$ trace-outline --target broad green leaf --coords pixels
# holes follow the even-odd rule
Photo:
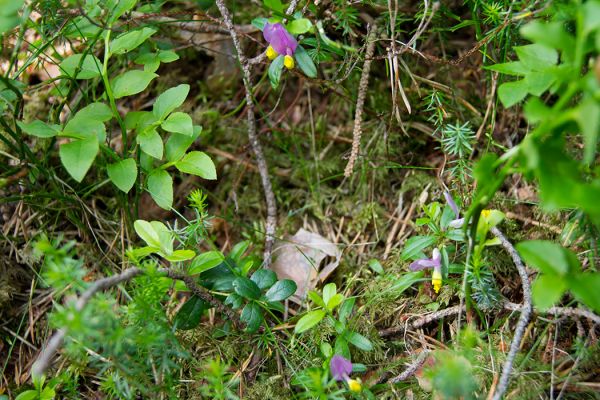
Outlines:
[[[180,160],[175,163],[176,168],[180,171],[186,173],[199,176],[205,179],[214,180],[217,178],[215,165],[208,155],[199,151],[193,151],[188,153]]]
[[[326,304],[326,308],[330,311],[332,311],[344,301],[344,297],[342,294],[338,293],[334,295],[333,295]]]
[[[326,305],[321,297],[316,291],[312,291],[312,290],[308,292],[308,296],[317,306],[321,307],[325,307]]]
[[[533,72],[529,73],[525,79],[527,86],[527,92],[535,96],[540,96],[549,89],[556,80],[556,75],[550,71],[542,71],[540,72]]]
[[[60,126],[51,124],[47,124],[39,120],[35,120],[29,123],[25,123],[21,121],[17,121],[18,126],[25,132],[30,135],[38,137],[45,138],[53,137],[60,133]]]
[[[258,17],[260,18],[254,18],[251,22],[251,24],[261,31],[263,31],[266,24],[267,22],[268,24],[268,19],[263,17]]]
[[[107,9],[111,10],[111,14],[109,20],[109,21],[114,22],[124,14],[132,9],[137,4],[137,0],[114,0],[114,6],[107,7]]]
[[[303,18],[293,20],[288,23],[286,27],[288,32],[294,35],[298,35],[303,34],[309,31],[313,27],[312,23],[309,19]]]
[[[523,26],[520,30],[521,35],[525,38],[531,41],[557,49],[562,50],[561,59],[567,55],[567,59],[571,60],[574,54],[575,44],[575,38],[566,31],[564,22],[558,21],[551,22],[535,19]]]
[[[257,303],[253,302],[249,302],[244,308],[240,316],[241,321],[246,324],[246,331],[250,333],[255,332],[259,329],[263,321],[263,316],[261,308]]]
[[[436,238],[432,236],[414,236],[407,240],[403,250],[401,254],[401,258],[403,261],[410,260],[415,260],[420,258],[424,258],[423,250],[428,247],[432,245],[436,242]]]
[[[524,79],[516,81],[503,83],[498,89],[498,96],[504,107],[508,108],[516,104],[522,100],[527,96],[528,92],[528,85],[527,80]]]
[[[233,283],[233,287],[236,293],[241,296],[248,299],[257,300],[261,297],[261,291],[257,284],[251,280],[245,277],[237,277]]]
[[[188,270],[188,274],[193,275],[198,274],[216,267],[222,263],[225,259],[223,255],[220,251],[209,251],[198,255],[192,262]]]
[[[533,71],[542,71],[556,64],[558,60],[558,52],[552,48],[541,44],[533,44],[522,46],[516,46],[514,49],[518,56],[520,61],[523,65],[526,68]]]
[[[284,55],[279,55],[272,61],[269,67],[268,72],[269,80],[273,89],[277,88],[280,82],[281,77],[284,66]]]
[[[147,154],[159,160],[161,160],[163,156],[163,143],[161,138],[156,129],[148,129],[137,135],[136,139],[142,151]]]
[[[600,105],[596,99],[588,98],[573,109],[574,117],[579,125],[582,133],[585,145],[584,152],[584,161],[589,164],[593,162],[596,151],[600,129]]]
[[[152,248],[162,248],[161,239],[158,232],[154,228],[150,222],[143,220],[136,220],[134,223],[134,228],[139,237],[146,242],[147,245]]]
[[[188,94],[191,87],[187,84],[182,84],[169,89],[162,93],[156,100],[153,106],[153,113],[155,117],[162,120],[171,112],[182,105]]]
[[[567,283],[565,279],[559,275],[549,274],[543,274],[538,276],[532,286],[532,298],[536,307],[543,311],[555,305],[561,298],[566,288]]]
[[[567,275],[571,269],[570,261],[566,249],[557,244],[548,241],[538,240],[533,240],[517,243],[516,248],[525,262],[534,267],[547,274],[556,274],[562,276]]]
[[[423,271],[416,271],[410,272],[404,274],[398,278],[393,280],[393,283],[389,290],[390,292],[394,293],[395,296],[400,297],[401,294],[415,283],[421,281],[424,275]]]
[[[99,145],[97,137],[93,136],[85,139],[72,140],[71,142],[62,144],[59,149],[60,160],[67,171],[77,182],[81,182],[90,168],[99,150]]]
[[[302,317],[296,324],[295,329],[295,333],[301,333],[306,331],[310,329],[319,323],[324,318],[326,314],[325,310],[315,310],[309,312]]]
[[[346,338],[343,336],[338,336],[334,344],[334,353],[337,354],[341,355],[346,358],[350,360],[351,358],[350,350]]]
[[[530,70],[524,66],[521,62],[510,62],[504,63],[497,64],[490,66],[484,67],[486,69],[498,72],[504,74],[518,76],[523,76],[527,74]]]
[[[263,3],[267,8],[272,10],[276,12],[276,13],[283,14],[284,10],[284,6],[281,0],[263,0]]]
[[[229,305],[234,309],[238,309],[243,305],[244,299],[240,296],[235,293],[230,293],[232,294],[228,295],[224,302],[225,305]]]
[[[552,113],[551,109],[540,99],[537,97],[530,97],[527,101],[524,106],[524,113],[527,119],[530,123],[535,124],[547,118],[551,117]]]
[[[83,108],[77,112],[74,118],[79,118],[83,119],[96,121],[100,122],[104,122],[108,121],[113,118],[113,113],[109,106],[103,103],[96,102],[88,105]]]
[[[336,294],[336,284],[334,283],[329,283],[323,287],[322,293],[322,297],[325,304],[327,304],[332,297]]]
[[[64,59],[60,64],[60,68],[66,76],[77,79],[91,79],[101,75],[103,64],[97,57],[92,54],[82,55],[84,54],[74,54]]]
[[[295,53],[294,54],[295,59],[298,66],[303,72],[307,76],[311,78],[317,78],[317,69],[312,59],[306,51],[301,45],[298,45]]]
[[[292,280],[288,279],[284,279],[276,282],[266,293],[265,296],[267,300],[273,302],[282,301],[288,298],[293,295],[297,291],[297,287],[296,283]]]
[[[164,256],[164,258],[171,262],[180,262],[189,260],[195,257],[195,252],[192,250],[184,249],[180,249],[174,251],[170,254]]]
[[[162,63],[169,63],[175,61],[179,59],[179,55],[175,52],[170,50],[160,50],[158,53],[158,57]]]
[[[368,262],[369,267],[375,272],[378,274],[383,274],[384,272],[384,270],[382,264],[376,259],[370,259]]]
[[[147,189],[154,201],[163,209],[170,210],[173,202],[173,181],[171,176],[166,171],[158,169],[153,171],[148,177],[147,185]]]
[[[188,299],[184,305],[180,309],[174,318],[173,323],[176,329],[183,330],[188,330],[197,327],[200,322],[203,313],[208,308],[208,304],[200,298],[194,295]]]
[[[592,0],[591,1],[587,1],[582,5],[583,11],[583,21],[585,35],[589,33],[600,28],[600,2]]]
[[[569,280],[570,289],[576,299],[598,313],[600,313],[600,273],[597,272],[593,273],[585,273],[579,274],[574,278]]]
[[[340,322],[345,323],[345,322],[352,312],[354,306],[356,301],[356,297],[353,297],[348,299],[343,303],[338,312],[338,317]]]
[[[98,142],[104,142],[106,138],[106,129],[104,124],[99,121],[78,116],[76,116],[68,121],[60,135],[61,136],[80,139],[85,139],[95,137]]]
[[[248,240],[237,243],[229,253],[229,257],[237,263],[241,261],[244,254],[247,250],[250,245],[250,241],[249,242]]]
[[[371,351],[373,348],[373,346],[369,339],[368,339],[362,335],[356,332],[352,332],[347,335],[347,340],[356,347],[364,351]]]
[[[107,172],[110,179],[121,191],[128,193],[135,183],[138,171],[136,163],[134,159],[128,158],[113,164],[107,165]]]
[[[148,27],[143,28],[138,30],[131,31],[123,34],[112,40],[109,46],[110,52],[113,54],[123,54],[131,51],[139,46],[156,32],[156,30]]]
[[[39,398],[37,390],[26,390],[15,397],[15,400],[39,400]],[[0,29],[2,28],[2,21],[3,17],[0,16]],[[0,30],[0,34],[3,31],[1,30]]]
[[[166,120],[162,122],[161,126],[165,131],[182,134],[188,136],[192,136],[194,132],[193,131],[193,123],[191,117],[187,113],[179,112],[175,112],[170,114]]]
[[[262,268],[254,272],[250,278],[261,290],[264,290],[271,287],[277,282],[277,278],[276,274],[271,270]]]
[[[144,91],[152,80],[159,76],[152,72],[137,70],[132,70],[124,73],[115,78],[111,85],[114,93],[114,97],[118,99],[127,96],[133,95]]]
[[[165,145],[165,155],[167,160],[171,162],[177,161],[181,159],[185,154],[188,149],[196,139],[199,135],[199,132],[195,132],[193,136],[188,136],[175,133],[171,134]]]
[[[154,230],[158,235],[160,243],[161,254],[162,256],[169,255],[173,253],[173,243],[174,241],[173,234],[167,226],[163,223],[159,221],[151,221],[150,224]]]
[[[21,16],[17,13],[23,5],[24,0],[0,0],[0,35],[14,28],[15,26],[19,25],[21,21]]]

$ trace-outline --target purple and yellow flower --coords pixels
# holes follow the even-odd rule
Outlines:
[[[459,209],[449,192],[444,192],[444,196],[446,200],[447,204],[448,204],[454,213],[456,218],[449,223],[448,226],[452,228],[460,228],[463,226],[464,222],[464,218],[460,218],[460,214]]]
[[[438,248],[433,249],[432,258],[421,259],[417,260],[410,264],[409,269],[413,271],[417,271],[431,268],[433,269],[432,276],[432,284],[435,292],[439,294],[442,284],[441,261],[441,254]]]
[[[336,381],[345,381],[347,384],[350,391],[355,392],[359,392],[362,390],[362,386],[359,380],[352,379],[348,376],[352,373],[352,362],[340,355],[335,355],[331,358],[330,365],[330,370],[333,377]]]
[[[271,60],[273,60],[280,55],[284,55],[284,66],[289,69],[293,69],[295,65],[293,54],[295,53],[298,43],[294,36],[290,34],[282,24],[278,23],[273,24],[267,23],[264,28],[263,33],[264,38],[269,44],[266,53],[267,57]]]

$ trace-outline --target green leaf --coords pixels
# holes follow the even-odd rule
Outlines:
[[[263,17],[258,17],[260,18],[254,18],[251,22],[251,24],[261,31],[263,31],[266,24],[267,22],[268,24],[268,19]]]
[[[521,35],[528,40],[550,47],[562,50],[561,59],[566,55],[568,60],[571,60],[573,56],[575,47],[575,42],[574,37],[567,32],[565,28],[566,24],[561,21],[556,21],[550,22],[537,19],[535,19],[523,26],[520,30]]]
[[[326,308],[330,311],[332,311],[339,305],[344,301],[344,297],[341,293],[337,293],[330,298],[326,305]]]
[[[368,262],[369,267],[375,272],[378,274],[383,274],[384,272],[384,270],[382,264],[376,259],[370,259]]]
[[[224,302],[225,305],[229,305],[234,309],[238,309],[243,305],[244,299],[240,296],[235,293],[230,293],[232,294],[228,295]]]
[[[107,165],[107,172],[110,179],[121,191],[128,193],[135,183],[138,171],[136,163],[134,159],[128,158],[113,164]]]
[[[424,249],[432,245],[436,242],[436,238],[432,236],[414,236],[407,240],[403,250],[401,254],[401,258],[403,261],[410,260],[415,260],[421,258],[425,258],[425,254],[423,252]]]
[[[596,1],[588,1],[581,7],[583,8],[582,12],[583,16],[584,34],[587,34],[591,32],[600,28],[600,2]]]
[[[131,51],[139,46],[156,32],[156,30],[148,27],[143,28],[138,30],[131,31],[123,34],[112,40],[109,46],[110,52],[113,54],[123,54]]]
[[[162,122],[161,127],[166,131],[170,132],[179,133],[188,136],[192,136],[194,132],[193,131],[193,123],[191,117],[187,113],[179,112],[175,112],[170,114],[166,120]]]
[[[171,112],[182,105],[188,94],[191,87],[187,84],[182,84],[169,89],[162,93],[156,100],[153,106],[153,113],[158,119],[162,120]]]
[[[223,262],[225,258],[220,251],[209,251],[198,255],[192,262],[188,270],[188,274],[193,275],[198,274],[211,269],[218,266]]]
[[[60,64],[60,68],[65,75],[71,78],[80,79],[91,79],[101,75],[103,64],[97,57],[92,54],[82,55],[84,54],[74,54],[64,59]]]
[[[116,21],[119,18],[124,14],[132,9],[137,4],[137,0],[115,0],[116,3],[114,7],[107,7],[112,10],[109,20],[112,22]]]
[[[310,329],[319,323],[324,318],[326,314],[326,310],[315,310],[310,312],[309,312],[302,317],[297,323],[295,327],[295,333],[301,333],[306,331]]]
[[[263,0],[263,3],[267,8],[272,10],[276,12],[276,13],[283,14],[284,10],[284,6],[281,0]]]
[[[271,270],[262,268],[254,272],[250,278],[261,290],[264,290],[271,287],[277,282],[277,278],[276,274]]]
[[[556,64],[558,60],[558,52],[552,48],[541,44],[533,44],[522,46],[516,46],[514,49],[518,56],[520,61],[523,65],[526,68],[533,71],[542,71]]]
[[[208,307],[207,303],[195,295],[189,298],[184,305],[180,309],[174,318],[173,323],[176,329],[183,330],[188,330],[197,327],[204,312]]]
[[[298,66],[303,72],[307,76],[311,78],[317,78],[317,69],[312,59],[306,51],[301,45],[298,45],[295,53],[294,54],[295,59]]]
[[[71,142],[62,144],[59,149],[60,160],[67,171],[77,182],[81,182],[90,168],[99,150],[99,145],[97,137],[93,136],[85,139],[71,141]]]
[[[589,164],[593,162],[596,151],[600,129],[600,106],[597,100],[592,98],[588,98],[580,103],[576,108],[572,110],[575,119],[580,126],[584,141],[584,161]]]
[[[518,76],[523,76],[530,72],[529,68],[526,68],[522,63],[517,61],[518,62],[514,62],[502,63],[493,65],[485,67],[486,69],[498,72],[504,74]]]
[[[180,262],[189,260],[195,257],[195,252],[192,250],[182,249],[181,249],[173,251],[170,255],[165,255],[164,258],[171,262]]]
[[[18,12],[23,5],[24,0],[0,0],[0,35],[12,29],[21,23],[21,17]]]
[[[317,306],[321,307],[325,307],[326,305],[321,297],[316,291],[310,291],[308,292],[308,296]]]
[[[18,126],[25,132],[30,135],[38,137],[45,138],[53,137],[60,133],[60,127],[57,125],[47,124],[39,120],[35,120],[29,123],[25,123],[21,121],[17,121]]]
[[[557,244],[547,241],[535,240],[517,243],[516,248],[523,259],[526,263],[538,269],[547,274],[556,274],[560,276],[565,276],[573,269],[571,265],[572,261],[569,256],[566,249]]]
[[[113,115],[112,111],[109,106],[103,103],[96,102],[88,105],[78,111],[75,117],[76,118],[101,122],[105,122],[112,119]]]
[[[134,223],[134,229],[140,238],[145,241],[148,246],[152,248],[162,248],[161,239],[158,232],[154,228],[150,222],[143,220],[136,220]]]
[[[574,296],[579,302],[584,304],[589,307],[597,313],[600,313],[600,273],[596,272],[597,273],[585,273],[579,274],[574,278],[569,280],[570,289]]]
[[[38,394],[37,390],[27,390],[23,392],[21,392],[17,397],[16,395],[15,400],[39,400],[38,398]],[[2,17],[0,15],[0,20],[1,22]],[[0,29],[2,25],[0,22]]]
[[[124,73],[115,78],[111,85],[116,99],[136,94],[144,91],[152,80],[159,76],[152,72],[137,70],[132,70]]]
[[[166,159],[170,162],[178,161],[183,157],[188,149],[196,139],[198,135],[188,136],[174,133],[170,135],[170,136],[166,143],[165,148],[165,153]]]
[[[261,291],[257,284],[251,280],[245,277],[237,277],[233,283],[233,287],[235,292],[239,295],[245,298],[254,300],[258,300],[261,295]]]
[[[343,336],[338,336],[335,342],[334,347],[334,353],[337,354],[341,355],[347,359],[351,359],[350,349],[349,348],[348,343],[345,337]]]
[[[297,291],[297,287],[296,283],[292,280],[288,279],[284,279],[277,282],[266,292],[265,296],[268,301],[274,302],[278,301],[282,301],[288,298],[293,295]]]
[[[140,134],[136,137],[136,140],[140,146],[141,150],[145,153],[154,158],[161,160],[163,156],[163,143],[161,138],[156,129],[146,129]]]
[[[164,170],[156,169],[148,176],[147,187],[148,191],[156,203],[163,209],[170,210],[173,202],[173,181],[170,175]]]
[[[158,57],[162,63],[170,63],[175,61],[179,59],[179,55],[174,51],[168,50],[160,50],[158,53]]]
[[[551,274],[543,274],[538,276],[532,287],[532,298],[536,307],[543,311],[546,310],[556,304],[560,299],[566,289],[566,281],[562,276]]]
[[[528,92],[528,85],[526,79],[516,81],[503,83],[498,89],[498,96],[504,107],[508,108],[516,104],[522,100],[527,96]]]
[[[424,274],[423,271],[416,271],[410,272],[404,274],[397,279],[393,280],[393,283],[389,290],[399,297],[404,291],[413,285],[413,284],[422,280]]]
[[[271,63],[269,67],[268,72],[269,80],[273,89],[277,88],[280,82],[281,77],[284,66],[284,55],[278,55]]]
[[[176,168],[180,171],[186,173],[202,177],[203,179],[214,180],[217,178],[215,165],[208,155],[199,151],[193,151],[188,153],[180,160],[175,163]]]
[[[351,314],[356,301],[356,297],[353,297],[348,299],[343,303],[338,312],[338,317],[340,322],[345,323],[347,319],[350,315]]]
[[[253,302],[249,302],[243,309],[239,319],[246,324],[246,331],[250,333],[256,332],[260,327],[263,321],[263,316],[262,311],[260,307],[257,303]]]
[[[322,297],[325,304],[327,304],[332,297],[336,294],[336,284],[334,283],[329,283],[323,287],[322,293]]]
[[[303,34],[309,31],[313,27],[312,22],[308,19],[304,18],[300,18],[292,21],[288,23],[286,27],[288,32],[294,35],[298,35]]]
[[[362,335],[356,332],[350,332],[347,336],[347,340],[356,347],[364,351],[371,351],[373,348],[373,346],[369,339],[368,339]]]

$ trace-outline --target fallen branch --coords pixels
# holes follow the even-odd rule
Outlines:
[[[395,377],[388,380],[388,383],[395,383],[403,381],[409,378],[425,363],[426,359],[430,352],[424,349],[419,355],[416,360],[412,363],[401,373]]]
[[[362,135],[362,117],[368,86],[371,64],[376,42],[375,37],[377,30],[377,25],[373,24],[366,40],[367,44],[365,59],[359,84],[355,113],[352,148],[350,157],[344,172],[345,177],[351,176],[360,148],[360,142]]]
[[[531,289],[527,272],[525,267],[519,255],[514,247],[506,238],[498,228],[494,227],[490,230],[500,241],[502,245],[510,255],[518,271],[521,281],[523,292],[523,305],[520,309],[521,315],[517,324],[515,331],[502,371],[499,382],[492,400],[500,400],[503,396],[508,386],[514,359],[520,347],[520,344],[532,311]]]

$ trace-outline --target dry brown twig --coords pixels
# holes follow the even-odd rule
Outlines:
[[[388,380],[388,383],[397,383],[405,380],[409,378],[414,375],[417,371],[425,362],[429,354],[429,350],[423,350],[419,355],[416,360],[412,363],[401,373],[395,377]]]

